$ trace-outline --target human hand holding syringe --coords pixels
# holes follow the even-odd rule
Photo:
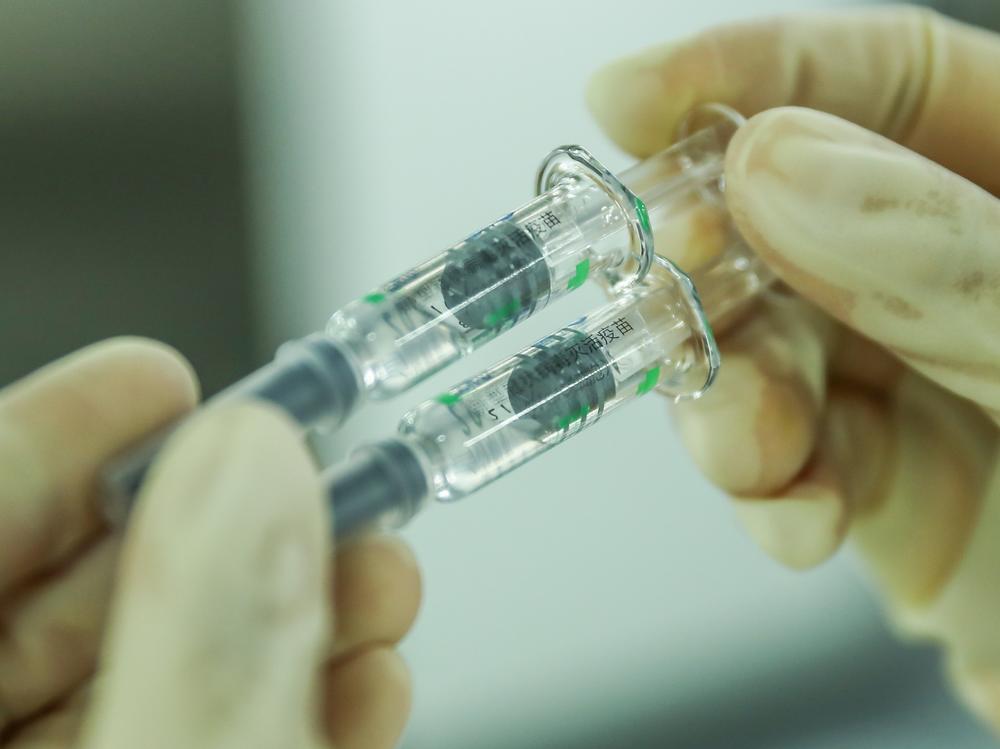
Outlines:
[[[772,279],[730,225],[722,194],[722,167],[725,147],[744,119],[730,108],[703,107],[680,127],[681,140],[616,176],[578,145],[558,148],[544,162],[537,179],[537,198],[432,259],[335,312],[325,332],[285,344],[273,362],[211,399],[209,407],[242,400],[263,400],[279,406],[304,430],[335,428],[367,400],[396,396],[498,336],[552,301],[577,289],[590,277],[599,278],[617,301],[447,394],[402,419],[400,437],[363,450],[327,477],[338,537],[373,525],[408,521],[429,495],[451,500],[468,494],[593,423],[607,411],[656,387],[677,397],[697,397],[711,384],[720,363],[709,316],[717,317],[751,298]],[[107,473],[106,515],[121,525],[166,434],[157,434],[116,461]],[[700,290],[711,302],[707,311],[689,277],[655,248],[661,244],[693,265],[725,247],[724,255],[698,268]],[[618,317],[621,343],[591,346]],[[479,411],[504,419],[502,424],[486,425]],[[472,435],[469,424],[488,428],[485,434]],[[497,402],[478,408],[486,392]],[[534,382],[523,381],[528,371],[535,372]]]

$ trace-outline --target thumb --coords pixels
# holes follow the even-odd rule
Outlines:
[[[328,519],[324,516],[317,474],[294,429],[280,413],[260,405],[214,408],[180,431],[153,470],[125,544],[120,581],[95,706],[88,719],[83,746],[94,749],[159,748],[313,747],[320,744],[314,724],[318,667],[329,626],[324,598]]]
[[[727,200],[736,224],[746,239],[786,282],[854,330],[892,350],[911,366],[950,391],[974,400],[995,416],[1000,412],[1000,337],[995,334],[1000,305],[1000,201],[977,186],[901,146],[832,115],[798,108],[777,108],[756,116],[733,138],[726,159]]]

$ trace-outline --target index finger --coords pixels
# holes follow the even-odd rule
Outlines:
[[[614,63],[594,76],[587,92],[590,108],[608,134],[626,150],[644,157],[667,146],[686,112],[699,103],[719,102],[731,105],[747,117],[773,107],[795,105],[830,112],[901,143],[993,192],[1000,193],[1000,177],[995,164],[1000,161],[1000,76],[1000,36],[947,19],[925,8],[902,7],[872,10],[794,15],[717,27],[690,38]]]

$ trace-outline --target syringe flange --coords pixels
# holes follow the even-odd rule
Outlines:
[[[677,398],[699,398],[714,381],[720,365],[720,356],[713,332],[694,285],[689,276],[670,260],[656,253],[653,234],[646,207],[641,199],[584,147],[577,145],[567,145],[556,148],[545,157],[536,175],[536,193],[541,194],[550,190],[564,180],[589,179],[615,200],[626,219],[632,241],[636,267],[631,276],[622,278],[615,267],[604,270],[608,287],[612,295],[619,295],[643,282],[654,263],[663,268],[674,283],[687,310],[691,329],[699,338],[698,348],[706,374],[704,384],[695,391],[671,395]]]
[[[537,172],[535,184],[536,194],[541,195],[565,180],[589,179],[607,193],[617,204],[626,220],[631,238],[636,267],[631,276],[622,278],[615,269],[608,269],[605,274],[614,293],[620,292],[634,286],[645,278],[652,266],[655,252],[653,234],[646,207],[643,201],[610,170],[605,167],[590,151],[579,145],[565,145],[553,149],[543,160]]]

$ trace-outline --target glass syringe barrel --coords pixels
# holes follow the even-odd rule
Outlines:
[[[407,272],[333,314],[325,332],[284,344],[274,361],[212,398],[212,403],[235,398],[266,399],[287,411],[305,429],[338,427],[366,398],[383,399],[399,394],[504,332],[553,300],[578,288],[593,274],[627,268],[633,240],[626,211],[637,207],[624,205],[597,181],[581,170],[564,173],[549,190],[435,258]],[[717,200],[725,147],[736,127],[736,120],[723,118],[620,174],[620,179],[640,197],[643,214],[657,233],[670,233],[671,227],[690,219],[687,214]],[[168,430],[150,437],[104,472],[109,516],[123,518]]]
[[[618,175],[641,200],[628,207],[582,169],[566,171],[550,190],[431,260],[403,274],[335,313],[325,331],[354,363],[365,394],[375,400],[396,396],[482,345],[556,299],[578,289],[590,275],[626,268],[634,243],[627,212],[643,211],[656,232],[718,194],[725,147],[735,128],[733,121],[722,119]]]
[[[680,397],[698,391],[706,379],[706,362],[690,307],[674,285],[644,284],[596,313],[567,326],[493,368],[420,405],[401,419],[398,438],[373,445],[326,475],[337,537],[346,535],[373,523],[398,525],[412,517],[429,495],[447,501],[463,498],[588,427],[615,408],[656,388]],[[722,315],[749,299],[771,278],[751,256],[729,252],[700,274],[706,283],[704,292]]]

